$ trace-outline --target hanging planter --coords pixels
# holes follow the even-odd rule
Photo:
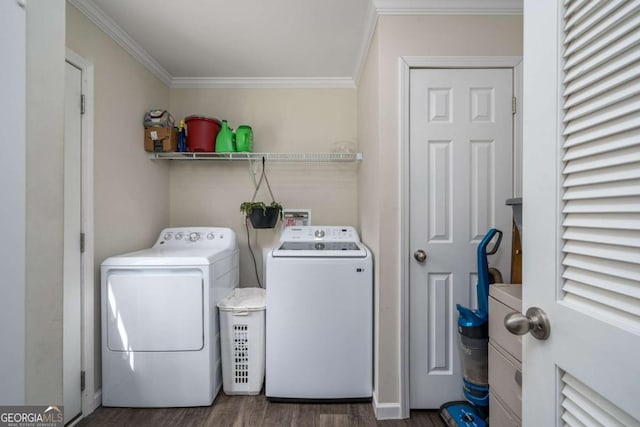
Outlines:
[[[265,159],[263,156],[262,161],[262,172],[253,196],[250,202],[243,202],[240,207],[240,211],[245,215],[245,220],[250,219],[253,229],[259,229],[274,228],[278,221],[282,216],[282,205],[275,201],[268,179],[265,173]],[[255,199],[263,180],[266,184],[272,200],[268,205],[263,202],[256,202]]]
[[[265,205],[264,202],[245,202],[241,204],[240,210],[250,219],[253,228],[274,228],[279,218],[281,217],[282,207],[279,203],[273,202],[269,205]]]

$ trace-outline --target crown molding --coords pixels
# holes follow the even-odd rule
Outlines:
[[[358,85],[368,56],[370,45],[374,35],[377,24],[377,19],[378,15],[373,0],[368,3],[365,19],[365,26],[360,48],[357,57],[356,64],[353,75],[356,86]]]
[[[74,6],[99,28],[130,54],[139,62],[166,85],[170,86],[173,77],[143,48],[136,42],[114,21],[91,0],[67,0]]]
[[[523,0],[372,0],[375,6],[376,13],[379,15],[523,15]]]
[[[255,78],[221,78],[199,77],[174,77],[171,82],[170,87],[184,89],[219,88],[287,88],[295,89],[345,88],[352,89],[356,88],[355,81],[349,77],[321,78],[283,78],[277,77]]]

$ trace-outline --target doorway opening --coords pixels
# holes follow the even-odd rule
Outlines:
[[[401,296],[401,416],[408,418],[411,405],[410,371],[410,291],[411,265],[414,261],[413,248],[410,244],[411,226],[410,163],[409,143],[411,139],[410,116],[412,71],[418,69],[509,69],[513,77],[512,89],[516,102],[516,110],[521,90],[521,57],[408,57],[400,59],[400,124],[399,128],[401,145],[401,231]],[[512,191],[507,197],[519,196],[521,186],[519,178],[520,171],[521,135],[520,118],[518,114],[513,121],[510,138],[513,142],[511,162],[515,172],[509,175]],[[435,90],[432,93],[435,107],[440,108],[433,117],[436,121],[440,114],[445,121],[449,106],[446,102],[447,92]],[[442,368],[445,375],[449,370],[446,365],[454,366],[448,357],[457,349],[457,340],[449,339],[445,353],[433,351],[434,360],[441,356]],[[439,156],[446,162],[452,161],[445,139],[432,143],[433,158]],[[448,276],[440,274],[432,277],[435,291],[445,290],[452,285],[447,283]],[[476,153],[479,159],[492,150],[487,140],[479,138]],[[489,86],[480,85],[475,93],[481,98],[490,99],[491,91],[484,90]],[[449,312],[441,313],[445,320],[454,318],[450,308]],[[442,170],[443,188],[449,185],[446,179],[446,170]],[[446,223],[438,224],[434,223],[434,232],[440,224],[446,227]],[[446,238],[435,232],[433,237],[437,240],[438,236]],[[511,223],[509,219],[507,230],[511,230]],[[446,291],[441,297],[447,300]],[[434,371],[440,367],[433,365]],[[511,211],[505,206],[505,212]],[[484,118],[477,116],[478,121]],[[460,391],[462,387],[461,381],[459,385]]]
[[[95,341],[94,298],[95,290],[93,214],[93,64],[67,48],[66,56],[65,112],[64,221],[64,279],[63,324],[63,402],[65,409],[65,422],[88,415],[100,405],[100,398],[95,392]]]

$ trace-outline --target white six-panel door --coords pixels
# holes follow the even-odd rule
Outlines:
[[[410,79],[410,254],[422,249],[427,255],[426,261],[420,262],[412,258],[410,268],[410,400],[412,408],[437,408],[444,402],[462,399],[462,378],[457,338],[457,303],[475,308],[477,275],[476,251],[478,243],[490,228],[495,227],[504,231],[505,236],[499,253],[490,257],[490,264],[498,268],[508,277],[510,252],[511,210],[504,203],[512,195],[512,69],[411,69]]]
[[[640,426],[640,420],[640,240],[640,86],[640,1],[585,1],[525,0],[523,218],[523,308],[540,307],[548,314],[551,328],[549,339],[541,342],[528,334],[523,340],[523,426]]]

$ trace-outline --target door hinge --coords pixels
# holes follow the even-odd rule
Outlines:
[[[80,103],[81,110],[81,114],[85,114],[85,95],[83,94],[81,94]]]
[[[85,389],[85,371],[81,371],[81,391],[84,391]]]
[[[516,114],[517,110],[517,99],[516,97],[512,97],[512,114]]]
[[[80,233],[80,252],[83,253],[85,252],[85,233]]]

